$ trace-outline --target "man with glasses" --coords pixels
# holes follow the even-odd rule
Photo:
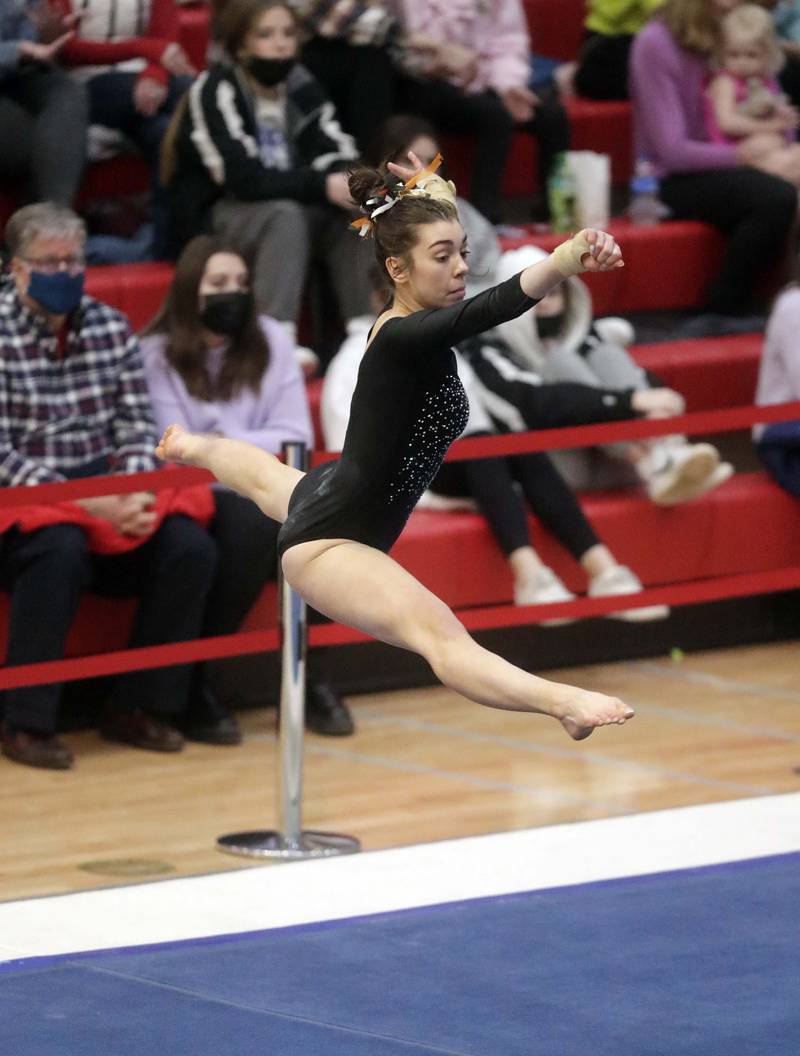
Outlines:
[[[32,485],[106,473],[130,473],[157,468],[153,452],[157,438],[136,340],[123,314],[83,294],[85,225],[70,209],[50,202],[20,208],[9,220],[5,233],[11,259],[9,279],[0,286],[0,486]],[[169,515],[157,525],[152,492],[76,500],[79,506],[139,544],[123,553],[93,554],[84,525],[58,522],[28,532],[16,525],[0,535],[0,585],[11,593],[6,666],[63,658],[66,637],[83,591],[140,598],[130,644],[132,648],[196,638],[215,564],[214,545],[206,529],[188,515]],[[179,718],[186,705],[190,668],[175,666],[123,675],[114,684],[101,729],[106,738],[158,751],[179,751],[184,740],[168,720]],[[25,764],[64,770],[73,764],[72,752],[56,737],[60,684],[6,690],[0,746],[7,757]]]

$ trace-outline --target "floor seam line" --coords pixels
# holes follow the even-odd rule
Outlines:
[[[394,1042],[425,1051],[437,1053],[443,1056],[473,1056],[463,1051],[447,1049],[421,1042],[405,1040],[401,1038],[337,1024],[237,1001],[134,975],[115,969],[86,962],[65,960],[67,965],[74,968],[80,968],[158,989],[248,1012],[273,1016],[296,1023],[318,1026],[348,1034]]]

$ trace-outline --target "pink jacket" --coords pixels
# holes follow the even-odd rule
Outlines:
[[[477,93],[493,87],[500,94],[513,87],[526,87],[530,77],[530,45],[526,20],[521,0],[399,0],[406,31],[410,34],[423,33],[439,41],[457,44],[474,50],[479,55],[477,76],[465,89],[470,93]]]

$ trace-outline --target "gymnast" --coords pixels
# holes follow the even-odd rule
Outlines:
[[[598,725],[623,724],[634,710],[618,699],[545,680],[518,668],[476,643],[450,609],[388,555],[419,498],[466,424],[468,407],[450,346],[521,314],[570,276],[583,271],[606,271],[623,266],[620,249],[609,234],[588,228],[558,247],[547,258],[501,284],[465,301],[466,245],[454,202],[455,188],[409,152],[410,165],[389,164],[385,172],[361,168],[350,173],[349,188],[354,201],[364,204],[355,226],[374,238],[377,259],[393,285],[393,299],[375,323],[360,370],[341,460],[316,467],[306,475],[247,442],[189,432],[177,425],[168,426],[156,451],[162,459],[207,468],[221,483],[254,500],[267,516],[282,523],[277,543],[286,580],[313,608],[382,641],[421,654],[445,686],[480,704],[496,708],[545,714],[557,719],[574,740],[586,738]]]

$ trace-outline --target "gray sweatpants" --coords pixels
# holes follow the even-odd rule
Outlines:
[[[368,280],[369,248],[348,227],[349,218],[345,212],[335,207],[323,205],[305,205],[286,199],[249,202],[225,197],[214,206],[213,223],[215,232],[229,238],[253,254],[253,284],[257,303],[261,311],[281,321],[297,322],[310,263],[320,261],[325,265],[344,321],[372,313]]]
[[[48,200],[72,206],[86,162],[88,106],[85,86],[58,69],[29,68],[14,73],[0,81],[0,180],[6,182],[22,179],[31,180],[26,198],[33,200]]]
[[[641,390],[650,387],[645,373],[634,361],[624,348],[613,344],[599,344],[585,355],[560,347],[547,351],[543,379],[549,382],[576,382],[596,388]],[[598,448],[571,449],[552,453],[558,468],[573,488],[584,490],[623,487],[642,481],[628,459],[630,444],[617,443]]]

